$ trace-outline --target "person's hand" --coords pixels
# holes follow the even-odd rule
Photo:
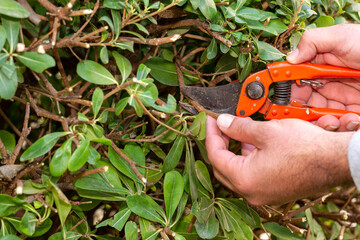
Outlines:
[[[296,49],[287,57],[287,61],[294,64],[310,61],[319,64],[326,64],[356,69],[360,69],[360,63],[359,59],[360,53],[360,46],[357,41],[360,37],[360,25],[352,24],[345,24],[324,28],[318,28],[305,31]],[[304,104],[316,107],[334,108],[343,109],[351,111],[360,112],[360,79],[336,79],[332,80],[322,81],[324,86],[317,88],[312,88],[308,86],[299,87],[294,84],[292,90],[292,98],[300,101]],[[357,114],[347,114],[338,120],[332,116],[325,116],[319,119],[316,124],[325,129],[333,131],[352,131],[358,129],[360,120]]]
[[[291,200],[297,199],[326,191],[335,186],[352,183],[347,158],[347,148],[353,132],[334,133],[323,129],[308,122],[296,119],[275,120],[266,122],[254,121],[249,118],[242,118],[224,114],[219,116],[218,120],[208,117],[207,123],[206,146],[209,159],[213,167],[215,177],[230,189],[238,193],[248,200],[250,204],[259,205],[273,203],[284,203]],[[242,155],[236,155],[228,150],[229,144],[229,137],[242,142]]]

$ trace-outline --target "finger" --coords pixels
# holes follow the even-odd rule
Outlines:
[[[310,97],[307,103],[309,106],[321,108],[327,108],[328,100],[323,96],[317,92],[313,92]]]
[[[211,117],[209,115],[207,119],[206,136],[206,142],[208,139],[212,139],[212,141],[216,141],[219,144],[225,144],[225,148],[227,149],[229,144],[229,138],[221,132],[217,125],[217,120]]]
[[[236,117],[232,115],[226,114],[221,114],[217,120],[217,124],[221,131],[228,136],[233,139],[237,140],[241,142],[248,143],[256,146],[257,147],[261,147],[261,140],[263,133],[262,129],[265,130],[264,127],[265,122],[254,121],[250,118],[246,118]]]
[[[243,156],[247,156],[255,149],[257,148],[253,145],[245,143],[241,143],[241,152]]]
[[[236,192],[236,189],[232,183],[220,172],[215,168],[213,169],[214,175],[221,183],[234,192]]]
[[[329,100],[333,100],[339,102],[340,102],[346,105],[353,104],[359,104],[360,100],[360,93],[358,90],[351,86],[340,82],[334,82],[332,81],[327,83],[323,86],[316,89],[316,91],[320,94],[325,98]]]
[[[302,104],[306,104],[308,101],[313,91],[313,90],[310,85],[306,85],[300,86],[296,84],[292,84],[291,96],[291,100],[292,99],[299,101]]]
[[[296,50],[287,56],[287,61],[293,64],[296,64],[312,60],[318,54],[331,52],[332,50],[336,48],[338,43],[344,41],[340,41],[345,37],[337,32],[337,28],[331,27],[326,27],[322,28],[310,29],[305,31],[301,38]]]
[[[321,117],[317,120],[316,125],[317,125],[322,128],[329,131],[335,131],[339,129],[340,127],[340,120],[335,117],[331,115],[326,115]]]
[[[358,130],[360,122],[360,119],[358,115],[353,113],[348,113],[350,114],[346,114],[339,119],[340,123],[340,127],[338,131],[353,131]]]
[[[329,108],[336,109],[345,110],[346,108],[346,107],[343,103],[336,101],[332,100],[328,100],[327,103],[327,107]]]

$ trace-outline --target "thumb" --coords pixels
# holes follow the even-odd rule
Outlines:
[[[263,125],[262,122],[254,121],[250,118],[242,118],[227,114],[221,114],[217,120],[217,124],[221,131],[229,137],[238,141],[251,144],[257,147],[262,143],[258,141],[261,139],[261,129],[263,129]]]
[[[319,54],[323,54],[330,53],[337,49],[339,42],[342,42],[343,35],[339,33],[339,27],[336,28],[332,27],[322,27],[324,28],[309,29],[304,32],[296,49],[287,56],[287,61],[293,64],[296,64],[309,61],[315,58]]]

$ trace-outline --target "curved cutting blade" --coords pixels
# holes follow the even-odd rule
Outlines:
[[[181,89],[184,94],[193,100],[197,101],[199,104],[208,109],[219,114],[226,113],[235,115],[236,110],[238,103],[242,85],[243,84],[238,81],[228,84],[224,85],[215,87],[200,87],[182,86]]]

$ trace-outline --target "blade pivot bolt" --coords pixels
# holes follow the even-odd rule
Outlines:
[[[264,86],[261,82],[257,81],[254,81],[250,83],[246,86],[246,93],[249,98],[253,100],[257,100],[262,98],[264,95],[265,90]]]

